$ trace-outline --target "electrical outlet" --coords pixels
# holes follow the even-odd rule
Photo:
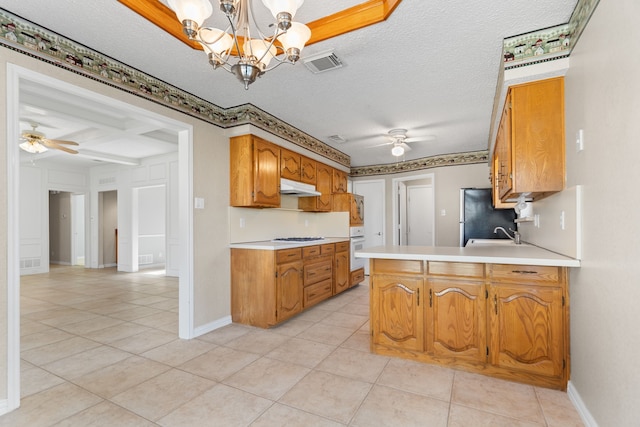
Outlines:
[[[445,209],[441,209],[440,215],[442,216],[446,216],[446,211]]]
[[[561,211],[560,218],[560,226],[561,230],[565,230],[565,211]]]
[[[534,227],[536,228],[540,228],[540,215],[538,214],[534,214]]]
[[[244,228],[246,224],[245,223],[245,218],[240,218],[239,222],[239,226],[240,228]]]

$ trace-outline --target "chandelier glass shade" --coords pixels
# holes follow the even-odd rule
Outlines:
[[[275,28],[268,36],[262,32],[255,19],[252,0],[219,0],[219,7],[226,17],[229,24],[225,30],[204,26],[204,21],[212,15],[213,9],[210,0],[168,0],[169,6],[176,14],[183,27],[183,31],[189,38],[201,44],[214,69],[222,68],[233,74],[248,88],[258,77],[284,63],[295,64],[300,57],[300,53],[311,36],[311,31],[306,25],[292,20],[304,0],[261,0],[277,21],[268,26]]]

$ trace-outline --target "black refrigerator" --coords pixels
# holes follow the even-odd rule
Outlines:
[[[460,246],[464,247],[469,239],[473,238],[480,239],[497,239],[508,238],[502,233],[496,234],[493,232],[495,228],[502,225],[508,232],[509,228],[516,230],[515,225],[516,214],[514,209],[494,209],[492,202],[491,188],[465,188],[460,190]]]

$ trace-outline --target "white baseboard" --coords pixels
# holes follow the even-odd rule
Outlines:
[[[232,320],[231,316],[226,316],[224,317],[204,325],[198,327],[194,329],[194,338],[205,334],[222,327],[231,324]]]
[[[572,402],[579,414],[582,420],[586,427],[598,427],[597,423],[590,413],[580,396],[577,390],[573,385],[571,381],[568,381],[567,392],[568,396]]]
[[[7,399],[4,399],[0,400],[0,416],[4,415],[4,414],[8,413],[8,401]]]

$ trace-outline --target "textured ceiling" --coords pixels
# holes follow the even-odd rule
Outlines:
[[[314,74],[301,64],[294,66],[284,65],[264,75],[246,91],[235,77],[221,70],[212,71],[203,52],[193,50],[114,0],[58,0],[52,3],[18,0],[0,0],[0,7],[225,108],[250,103],[351,156],[351,166],[396,163],[388,146],[372,147],[389,141],[384,135],[392,128],[407,128],[408,136],[425,141],[411,143],[412,150],[405,155],[406,160],[437,155],[487,149],[493,103],[501,60],[502,38],[568,22],[577,0],[515,0],[500,2],[489,0],[472,1],[446,0],[403,1],[387,21],[309,46],[303,52],[303,56],[332,49],[346,66],[321,74]],[[295,19],[308,22],[361,2],[356,0],[306,1]],[[332,135],[340,135],[348,140],[344,143],[334,143],[328,138]],[[261,1],[255,1],[256,7],[262,8]]]

